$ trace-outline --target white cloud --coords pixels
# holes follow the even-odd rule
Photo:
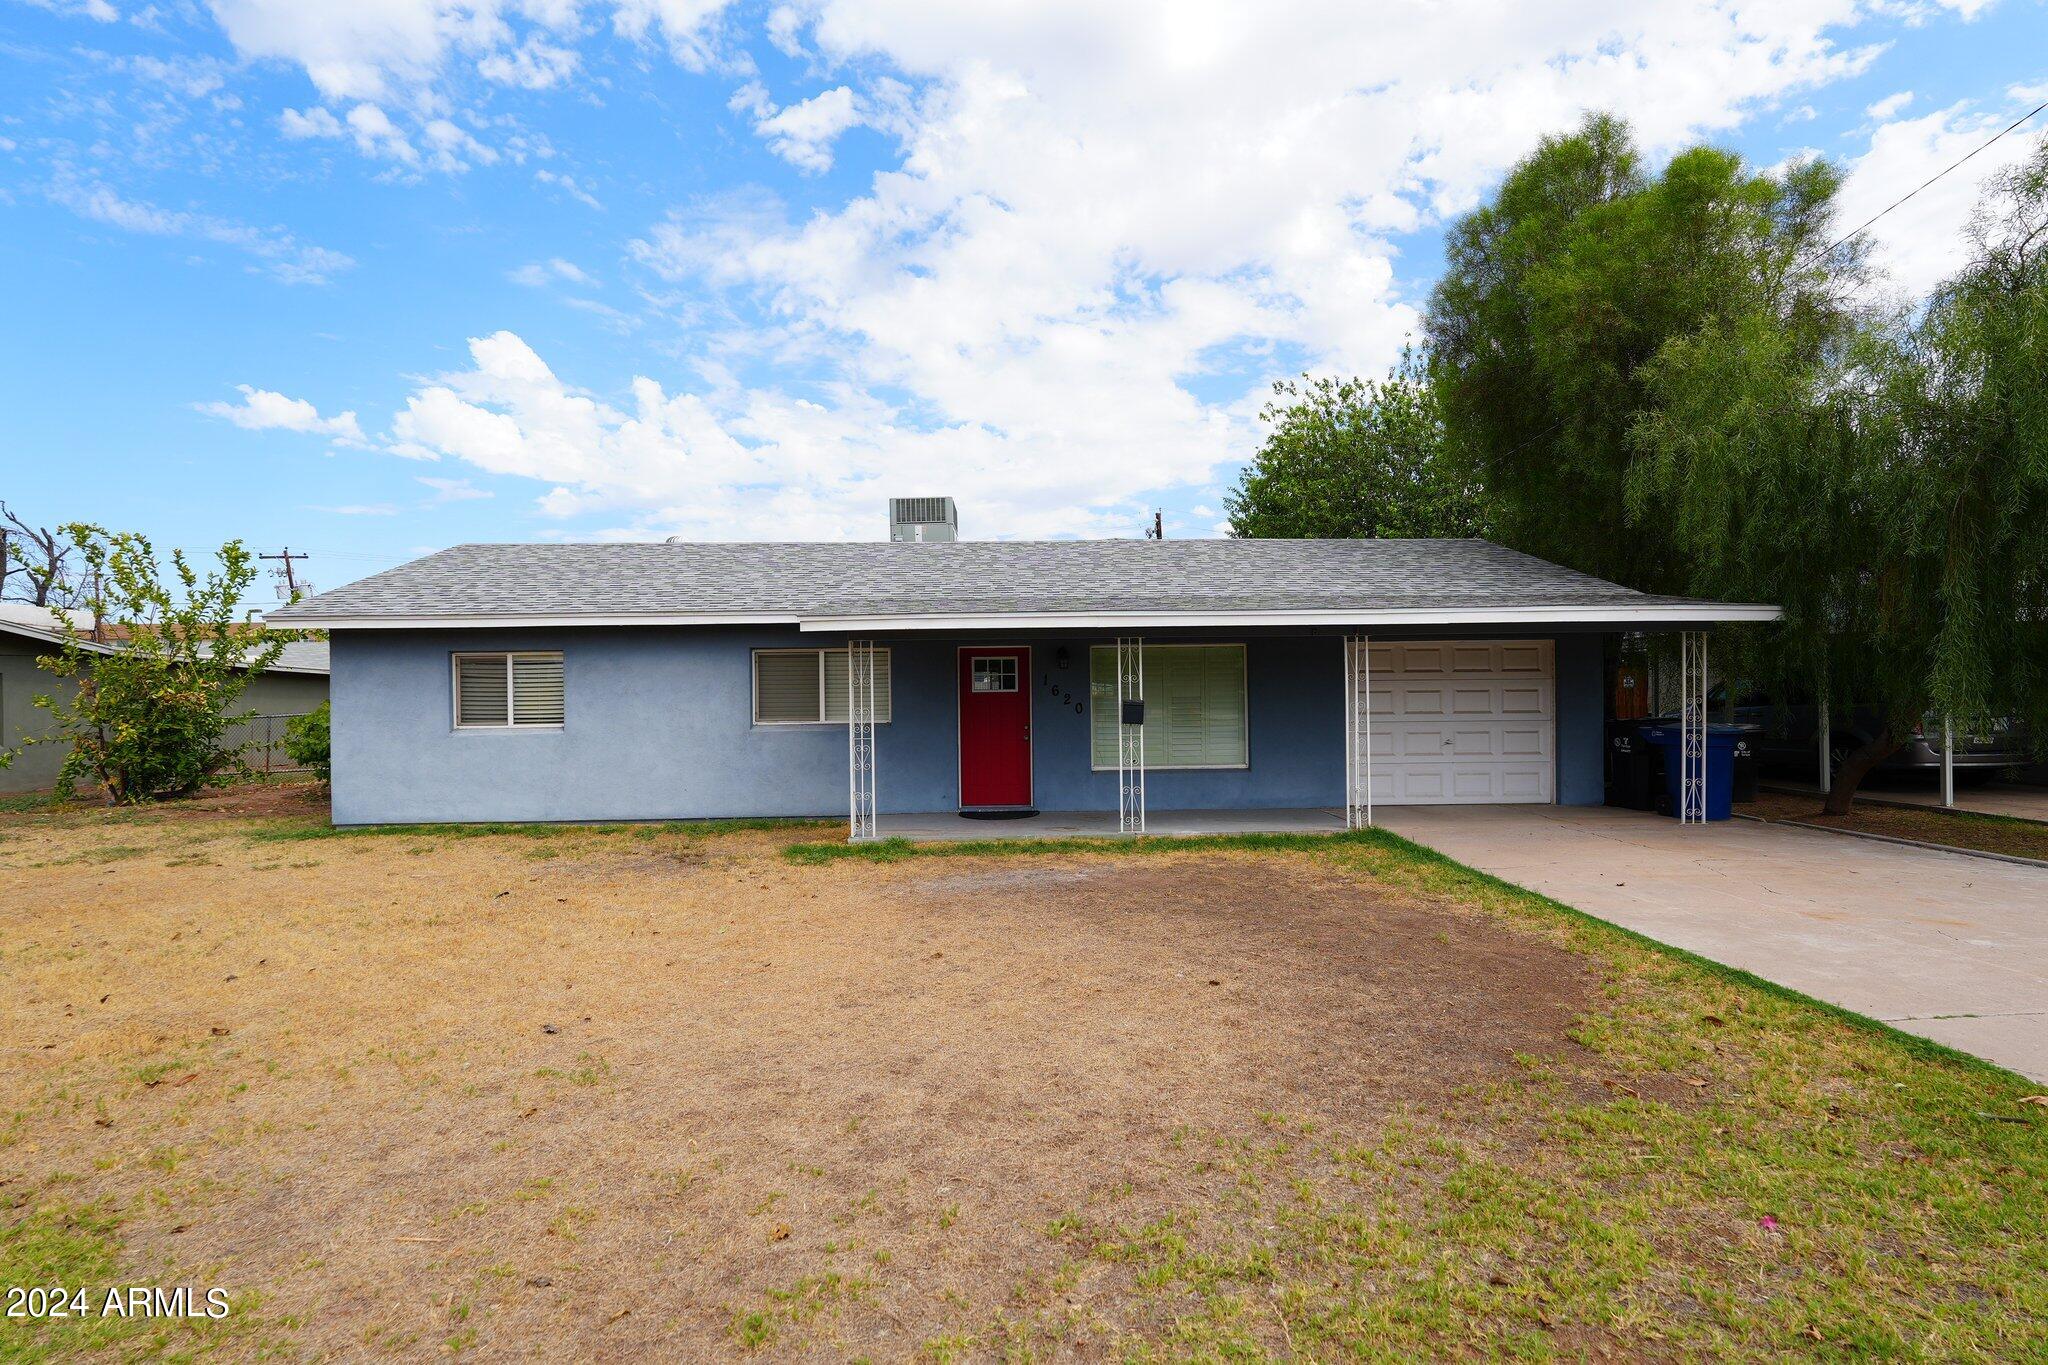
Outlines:
[[[394,160],[407,165],[416,165],[419,160],[419,153],[404,133],[396,127],[386,113],[376,104],[362,103],[353,107],[345,119],[359,152],[367,156]]]
[[[149,55],[137,55],[116,59],[114,63],[118,68],[142,80],[168,88],[193,99],[199,99],[219,91],[225,83],[227,69],[224,63],[206,57],[181,57],[161,58]]]
[[[322,417],[313,403],[244,384],[236,387],[243,397],[239,403],[212,401],[194,404],[195,409],[208,415],[222,418],[241,428],[254,431],[281,430],[324,437],[342,445],[359,447],[367,445],[354,411],[345,411],[330,417]]]
[[[841,134],[864,121],[851,88],[841,86],[758,119],[755,131],[766,140],[772,152],[802,170],[815,174],[830,169],[832,162],[831,145]],[[762,96],[753,100],[753,107],[760,112]]]
[[[25,0],[28,5],[68,17],[81,17],[104,23],[116,22],[120,17],[119,12],[106,0]]]
[[[1873,261],[1886,272],[1891,283],[1911,297],[1921,297],[1964,264],[1969,247],[1963,233],[1988,177],[2019,162],[2040,145],[2041,135],[2024,130],[2002,139],[1887,214],[1869,230]],[[1851,231],[1980,146],[2011,121],[2009,115],[1978,112],[1965,102],[1920,117],[1883,124],[1873,133],[1868,150],[1854,161],[1839,198],[1838,219],[1843,232]]]
[[[619,33],[636,41],[649,39],[658,34],[664,38],[675,60],[692,70],[703,70],[716,62],[712,29],[730,0],[614,0],[614,26]]]
[[[529,263],[510,272],[508,277],[512,282],[528,287],[542,287],[558,279],[585,286],[593,286],[597,283],[590,275],[574,263],[559,256],[546,261]]]
[[[478,71],[488,79],[498,83],[534,90],[548,89],[566,82],[576,70],[580,58],[574,50],[551,43],[536,35],[529,38],[517,48],[489,54],[478,63]]]
[[[1914,92],[1909,90],[1896,93],[1867,106],[1865,113],[1871,118],[1880,122],[1888,121],[1905,109],[1914,100]]]
[[[605,206],[592,193],[571,176],[543,167],[535,171],[534,178],[537,183],[553,187],[588,207],[601,211]]]
[[[418,476],[416,481],[434,492],[432,502],[436,504],[463,501],[486,499],[494,496],[491,491],[477,488],[469,480],[429,476]]]
[[[290,140],[299,140],[342,137],[345,131],[343,124],[327,108],[314,106],[303,112],[289,107],[283,110],[279,117],[281,135]]]
[[[192,238],[230,247],[253,257],[255,269],[290,284],[324,284],[356,263],[349,255],[303,242],[278,229],[262,229],[207,214],[168,209],[143,201],[126,198],[102,183],[79,180],[73,172],[62,168],[48,191],[52,200],[82,217],[126,231],[159,236]]]

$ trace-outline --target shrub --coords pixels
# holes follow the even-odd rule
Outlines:
[[[317,709],[309,713],[291,718],[286,724],[283,743],[286,753],[296,764],[309,769],[323,782],[331,780],[330,738],[331,706],[324,700]]]
[[[274,661],[292,633],[268,631],[236,617],[237,603],[256,575],[252,558],[238,541],[220,550],[220,569],[201,578],[180,551],[173,551],[171,569],[177,592],[167,587],[148,538],[75,523],[65,528],[87,564],[93,634],[86,634],[68,612],[57,613],[62,635],[60,652],[37,660],[41,669],[76,683],[71,696],[39,695],[33,701],[55,721],[51,732],[24,741],[69,746],[56,783],[59,796],[72,796],[82,778],[98,782],[111,802],[132,803],[187,793],[203,785],[221,785],[250,771],[242,746],[227,742],[228,728],[248,715],[230,712],[250,681]],[[113,623],[111,639],[99,639],[99,625]],[[0,751],[0,767],[21,750]]]

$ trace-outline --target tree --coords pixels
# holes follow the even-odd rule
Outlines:
[[[1667,345],[1763,315],[1781,330],[1786,362],[1811,367],[1852,326],[1846,299],[1857,274],[1855,252],[1817,253],[1840,174],[1824,163],[1804,163],[1776,176],[1753,172],[1733,153],[1700,146],[1680,153],[1657,176],[1646,172],[1625,123],[1594,114],[1572,135],[1547,139],[1509,174],[1494,199],[1457,223],[1448,237],[1447,268],[1432,296],[1426,327],[1432,374],[1451,446],[1484,490],[1496,537],[1519,549],[1645,590],[1670,592],[1689,577],[1677,547],[1626,498],[1632,429],[1660,401],[1649,385],[1650,368]]]
[[[1877,709],[1877,733],[1842,761],[1826,809],[1845,814],[1862,779],[1931,716],[1948,716],[1963,733],[2011,716],[2027,722],[2037,745],[2048,740],[2048,400],[2039,378],[2048,371],[2048,149],[1997,180],[1971,226],[1971,261],[1914,315],[1873,318],[1814,365],[1767,312],[1724,321],[1664,347],[1644,374],[1655,400],[1631,432],[1630,506],[1638,518],[1660,509],[1689,569],[1680,589],[1780,602],[1787,613],[1779,627],[1748,637],[1742,663],[1755,676]]]
[[[1259,538],[1329,538],[1454,537],[1482,535],[1484,522],[1476,490],[1446,459],[1442,418],[1424,369],[1411,352],[1383,381],[1306,377],[1274,383],[1276,399],[1260,412],[1270,432],[1226,504],[1233,536]]]
[[[297,764],[312,771],[320,781],[331,782],[331,706],[329,701],[323,701],[314,711],[290,718],[286,723],[283,744],[286,753]]]
[[[201,578],[179,550],[171,556],[177,596],[164,586],[152,546],[145,537],[75,523],[63,528],[95,587],[84,604],[96,621],[115,621],[116,648],[98,647],[82,635],[69,611],[57,612],[63,635],[59,653],[38,660],[40,667],[77,684],[70,697],[37,696],[33,703],[53,716],[54,728],[26,742],[69,745],[58,779],[59,794],[70,797],[83,777],[98,781],[111,803],[139,802],[188,792],[250,772],[242,750],[224,739],[229,726],[248,717],[230,711],[251,679],[274,661],[292,634],[260,630],[236,619],[236,605],[256,574],[253,559],[237,540],[219,551],[220,568]],[[11,760],[18,750],[0,752],[0,765]]]
[[[67,571],[73,547],[58,529],[33,525],[0,501],[0,600],[21,600],[41,606],[77,606],[85,595],[83,585],[75,584]]]

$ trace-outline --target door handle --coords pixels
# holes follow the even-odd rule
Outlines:
[[[1031,727],[1027,722],[1023,727],[1023,738],[1030,739]]]

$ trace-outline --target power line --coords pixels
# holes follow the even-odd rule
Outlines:
[[[2048,107],[2048,100],[2044,100],[1991,138],[1881,210],[1855,229],[1829,245],[1825,252],[1831,253],[1863,233],[1880,220],[1927,188],[1943,178],[2031,120]]]

